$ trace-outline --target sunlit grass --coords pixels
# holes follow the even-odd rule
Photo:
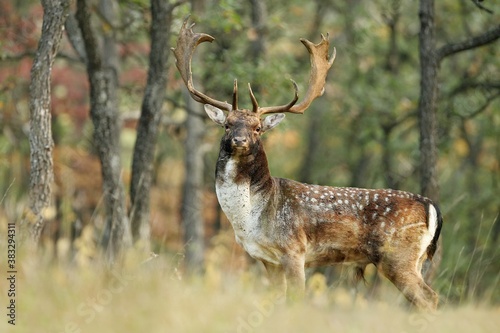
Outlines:
[[[258,272],[211,273],[203,277],[188,278],[178,273],[175,258],[162,255],[145,263],[130,259],[121,271],[107,272],[98,263],[91,263],[84,266],[48,264],[21,254],[19,259],[16,326],[8,325],[4,315],[0,325],[0,332],[218,332],[457,332],[496,332],[500,324],[500,307],[485,305],[462,304],[458,306],[444,305],[435,313],[417,313],[409,311],[398,293],[389,287],[383,286],[381,300],[369,301],[360,298],[354,303],[351,291],[341,287],[327,288],[321,276],[310,277],[309,282],[309,296],[302,302],[286,303],[281,295],[265,287],[266,279]],[[0,300],[3,309],[7,301],[3,281]]]

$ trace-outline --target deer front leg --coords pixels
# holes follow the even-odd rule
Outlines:
[[[287,288],[285,276],[285,272],[282,266],[276,265],[271,264],[267,262],[263,262],[267,272],[269,280],[273,289],[283,295],[286,293],[286,288]]]
[[[293,255],[285,255],[282,259],[282,265],[285,273],[287,286],[287,297],[292,300],[299,299],[303,298],[305,293],[305,266],[304,268],[305,260],[304,255],[291,254]]]

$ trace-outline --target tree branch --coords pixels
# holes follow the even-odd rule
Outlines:
[[[467,92],[469,90],[479,89],[488,90],[500,89],[500,81],[492,81],[474,82],[467,81],[462,83],[453,89],[451,91],[448,95],[451,97],[461,93],[463,92]]]
[[[488,97],[486,101],[479,107],[471,113],[467,115],[463,115],[458,113],[454,113],[457,115],[461,118],[464,119],[471,119],[477,116],[487,109],[490,104],[496,99],[500,97],[500,92],[497,93]]]
[[[500,25],[497,25],[496,27],[483,33],[483,34],[472,37],[464,41],[455,43],[451,43],[444,45],[437,50],[437,61],[439,62],[448,56],[453,55],[457,53],[475,48],[489,44],[500,38]]]
[[[66,34],[70,43],[83,64],[87,64],[87,57],[86,53],[85,46],[80,28],[79,29],[79,24],[74,14],[70,14],[65,22],[65,26]]]
[[[494,13],[493,10],[489,9],[485,7],[480,3],[483,0],[479,1],[481,0],[472,0],[473,3],[480,9],[485,11],[490,14],[493,14]]]

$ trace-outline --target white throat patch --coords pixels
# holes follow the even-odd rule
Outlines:
[[[235,179],[237,174],[237,163],[234,159],[229,159],[225,166],[225,170],[219,170],[222,174],[218,175],[218,179],[216,182],[216,192],[218,199],[220,205],[233,227],[237,242],[242,245],[249,254],[254,257],[264,259],[265,255],[260,249],[259,244],[263,237],[262,232],[261,217],[266,203],[260,195],[256,194],[252,195],[250,192],[250,182],[235,183]]]

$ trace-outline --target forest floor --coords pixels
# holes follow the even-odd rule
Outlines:
[[[209,268],[203,278],[187,278],[182,276],[171,260],[164,260],[160,258],[117,272],[106,272],[94,263],[86,266],[48,265],[36,259],[18,261],[15,276],[15,297],[8,296],[9,283],[5,283],[7,272],[2,272],[0,303],[4,313],[0,322],[0,332],[52,332],[56,333],[97,332],[239,332],[410,332],[497,332],[500,325],[500,307],[482,304],[441,305],[436,313],[417,312],[409,310],[405,301],[394,288],[384,285],[377,300],[367,300],[360,295],[355,301],[354,293],[343,287],[327,287],[323,275],[314,275],[308,279],[308,296],[305,300],[293,303],[285,302],[284,297],[266,287],[266,278],[254,272],[224,273]],[[15,326],[9,323],[9,302],[15,301]]]

